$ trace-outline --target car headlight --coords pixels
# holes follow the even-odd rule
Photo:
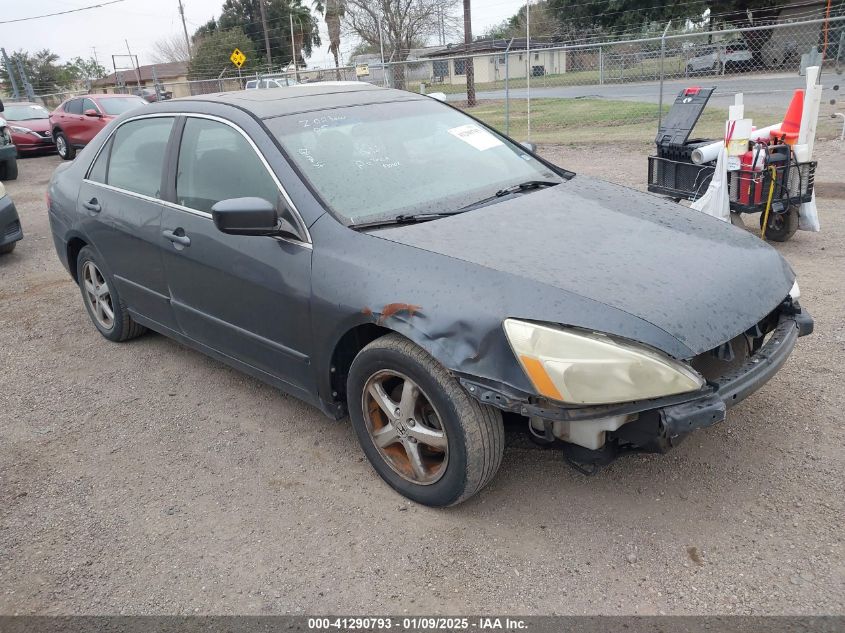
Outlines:
[[[18,133],[25,134],[34,134],[33,130],[30,129],[25,127],[17,126],[10,126],[11,131]]]
[[[800,299],[800,289],[798,283],[796,279],[792,287],[789,292],[789,295],[793,301]]]
[[[575,404],[607,404],[654,398],[699,390],[705,383],[701,376],[686,365],[649,348],[617,340],[606,335],[559,327],[554,327],[513,319],[505,319],[504,326],[507,338],[527,376],[540,394],[552,400]]]

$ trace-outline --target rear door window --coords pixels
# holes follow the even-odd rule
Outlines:
[[[66,113],[73,114],[82,114],[82,99],[73,99],[66,104],[64,109]]]
[[[121,189],[155,198],[161,198],[161,188],[162,172],[167,145],[174,121],[173,117],[157,117],[131,121],[124,124],[116,131],[113,138],[108,167],[107,184]]]
[[[110,147],[113,139],[109,139],[101,150],[97,158],[91,168],[88,175],[88,180],[105,184],[107,181],[107,165],[110,151]]]

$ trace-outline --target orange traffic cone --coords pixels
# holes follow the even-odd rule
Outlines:
[[[780,128],[778,136],[782,136],[787,144],[793,145],[797,140],[800,130],[803,108],[805,91],[802,89],[796,89]]]

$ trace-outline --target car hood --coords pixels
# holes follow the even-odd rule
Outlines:
[[[393,227],[371,232],[380,238],[472,263],[576,294],[623,311],[662,329],[696,354],[713,348],[747,330],[770,312],[787,296],[795,277],[785,260],[772,248],[753,235],[720,220],[651,195],[588,177],[578,176],[559,185],[518,196],[456,216],[418,224]]]
[[[51,126],[50,119],[30,119],[21,121],[7,122],[10,125],[29,128],[34,131],[42,132],[51,130]]]

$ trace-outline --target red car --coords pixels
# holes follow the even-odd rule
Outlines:
[[[93,94],[72,98],[65,101],[51,113],[50,120],[57,151],[60,157],[66,160],[73,159],[77,150],[85,146],[114,118],[125,112],[149,104],[142,98],[134,95],[116,94]]]
[[[17,149],[19,155],[43,151],[55,151],[55,144],[52,136],[49,112],[39,104],[28,102],[6,103],[5,110],[1,116],[6,119],[12,138],[13,142]]]

